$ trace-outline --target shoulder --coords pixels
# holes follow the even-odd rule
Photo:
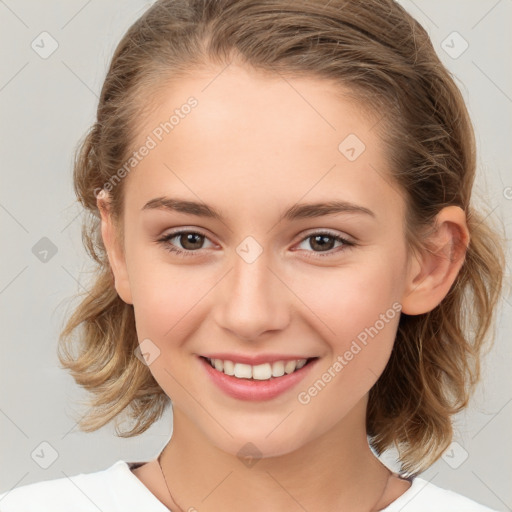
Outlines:
[[[144,509],[149,512],[163,512],[167,510],[143,485],[130,470],[131,463],[119,460],[107,469],[101,471],[39,482],[15,488],[0,494],[0,511],[5,512],[70,512],[96,512],[101,509],[110,512],[121,511],[126,512]]]
[[[444,511],[471,512],[497,512],[489,508],[455,492],[439,487],[426,480],[417,477],[412,480],[412,484],[409,489],[381,512],[440,512]]]

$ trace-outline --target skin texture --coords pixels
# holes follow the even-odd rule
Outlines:
[[[379,510],[405,492],[410,483],[390,475],[368,448],[365,427],[367,394],[386,366],[395,338],[399,315],[389,320],[357,355],[306,405],[296,399],[349,349],[353,340],[397,303],[406,314],[421,314],[434,308],[447,294],[461,266],[469,238],[463,210],[451,205],[438,214],[439,228],[430,240],[439,250],[409,257],[404,236],[404,201],[391,180],[375,125],[351,99],[340,97],[340,89],[320,79],[287,79],[265,76],[241,66],[233,65],[179,81],[166,89],[137,133],[136,147],[142,145],[148,134],[193,95],[199,103],[125,178],[124,248],[118,241],[105,198],[97,200],[102,214],[102,233],[120,298],[134,306],[139,342],[148,338],[161,352],[148,368],[173,403],[173,435],[162,456],[162,466],[173,495],[182,510],[194,507],[201,511],[244,510],[248,512],[290,510]],[[291,354],[319,358],[313,372],[295,387],[270,401],[248,402],[225,395],[211,383],[197,356],[217,351],[241,354]],[[295,203],[347,200],[372,210],[376,217],[353,212],[278,222],[280,215]],[[220,211],[225,221],[153,209],[141,211],[146,202],[161,195],[205,203]],[[174,506],[155,460],[133,472],[169,508]],[[194,254],[180,258],[155,241],[179,227],[206,236],[187,244],[186,236],[166,242]],[[337,147],[350,134],[356,134],[367,148],[352,162]],[[264,251],[250,264],[237,253],[237,247],[250,235]],[[249,441],[257,447],[262,458],[248,468],[236,454]],[[327,231],[356,243],[351,247],[327,238],[324,251],[310,237]]]

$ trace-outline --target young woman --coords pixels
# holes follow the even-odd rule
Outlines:
[[[76,194],[90,215],[84,230],[86,246],[98,265],[97,280],[62,332],[60,359],[78,383],[93,394],[90,413],[80,426],[90,432],[128,412],[133,424],[122,436],[135,436],[147,430],[173,401],[172,438],[156,459],[137,464],[120,461],[104,471],[28,485],[0,495],[1,511],[240,511],[484,511],[490,509],[416,476],[438,459],[452,440],[451,416],[465,407],[479,375],[479,354],[490,328],[500,292],[503,268],[502,242],[470,200],[475,171],[475,146],[470,119],[460,93],[420,25],[393,0],[216,0],[159,0],[129,30],[116,50],[102,90],[96,121],[80,148],[74,172]],[[401,473],[391,472],[376,456],[392,446],[398,450]],[[79,340],[71,336],[80,327]]]

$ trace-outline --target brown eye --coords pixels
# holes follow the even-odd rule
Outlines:
[[[204,241],[209,239],[206,236],[200,233],[192,231],[179,231],[166,235],[158,240],[159,243],[163,244],[165,249],[173,253],[183,256],[194,255],[195,252],[199,252],[203,247]]]
[[[313,233],[302,240],[301,244],[307,244],[312,251],[305,247],[307,254],[308,252],[308,257],[325,256],[333,256],[356,245],[356,244],[337,234],[325,233]],[[337,248],[335,246],[336,242],[340,244]],[[310,256],[311,253],[316,254],[316,256]],[[326,253],[324,254],[318,254],[320,253]]]
[[[178,238],[178,239],[182,247],[187,250],[195,250],[200,249],[205,237],[197,233],[190,232],[186,232],[178,235],[173,238]]]
[[[309,237],[311,249],[312,248],[316,250],[323,251],[331,250],[334,246],[336,240],[332,236],[328,235],[317,235]]]

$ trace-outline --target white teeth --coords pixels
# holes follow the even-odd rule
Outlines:
[[[252,378],[252,369],[251,365],[246,364],[236,363],[234,366],[234,376],[240,378]]]
[[[242,378],[260,380],[267,380],[283,376],[285,374],[290,374],[306,365],[307,359],[292,360],[284,361],[276,361],[272,363],[265,363],[253,366],[241,363],[235,363],[229,360],[213,359],[208,359],[212,367],[219,371],[231,376]]]
[[[234,374],[234,364],[232,361],[226,360],[224,362],[224,367],[223,372],[227,375],[233,376]]]
[[[294,360],[290,360],[285,363],[284,368],[285,373],[288,374],[292,373],[296,368],[297,362]]]
[[[258,380],[267,380],[271,378],[272,374],[272,368],[270,364],[267,363],[258,365],[252,367],[252,378]]]
[[[298,361],[297,362],[297,369],[300,369],[301,368],[306,364],[307,360],[308,359],[302,359]]]
[[[284,362],[282,361],[277,361],[272,364],[272,373],[273,377],[280,377],[280,376],[284,375]]]

